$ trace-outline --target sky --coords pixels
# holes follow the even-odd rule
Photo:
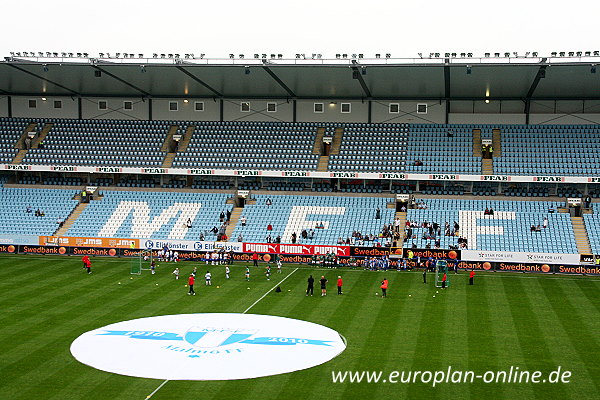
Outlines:
[[[205,53],[207,58],[228,58],[229,54],[280,53],[291,59],[297,53],[322,54],[324,58],[334,58],[337,53],[363,53],[367,59],[377,53],[390,53],[393,58],[417,58],[419,53],[471,52],[476,56],[483,56],[484,52],[516,52],[522,55],[527,51],[547,55],[554,51],[575,51],[600,50],[597,23],[600,7],[600,1],[578,1],[566,2],[527,0],[480,1],[454,0],[445,1],[341,0],[303,0],[294,2],[283,0],[160,1],[118,0],[89,1],[81,0],[7,1],[2,4],[2,23],[0,27],[0,56],[7,56],[13,51],[86,52],[95,57],[99,52],[144,53],[147,57],[154,53]]]

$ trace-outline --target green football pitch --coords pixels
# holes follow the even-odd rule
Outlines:
[[[0,399],[145,399],[154,392],[152,399],[468,399],[595,399],[600,397],[600,278],[517,274],[477,273],[474,286],[469,286],[467,274],[450,275],[451,287],[445,290],[434,288],[430,274],[428,284],[423,284],[421,273],[350,270],[314,269],[305,266],[285,265],[282,274],[275,273],[268,282],[262,269],[253,268],[251,282],[245,282],[243,263],[232,266],[232,278],[226,281],[223,267],[188,262],[178,263],[183,275],[177,282],[171,274],[174,264],[159,263],[156,276],[145,270],[141,276],[130,276],[130,260],[94,258],[92,275],[85,274],[78,257],[10,256],[0,256]],[[115,322],[158,315],[214,312],[241,313],[251,307],[248,313],[282,316],[313,322],[335,329],[347,339],[347,349],[330,362],[302,371],[255,379],[232,381],[169,381],[159,388],[164,381],[116,375],[82,365],[69,352],[71,342],[83,333]],[[450,366],[453,371],[472,371],[480,376],[489,371],[509,371],[511,367],[524,371],[542,371],[542,378],[559,368],[571,374],[562,383],[485,383],[479,378],[470,383],[425,383],[420,379],[406,383],[380,383],[355,382],[333,383],[333,373],[383,371],[382,380],[394,371],[446,371]],[[321,298],[317,284],[314,297],[305,297],[306,280],[309,274],[318,278],[324,274],[329,280],[329,294]],[[186,277],[195,265],[200,268],[196,296],[187,296]],[[344,277],[344,295],[338,297],[334,291],[337,274]],[[379,284],[384,276],[389,279],[388,298],[381,298]],[[204,287],[202,276],[207,268],[213,275],[213,287]],[[281,292],[269,291],[286,276]]]

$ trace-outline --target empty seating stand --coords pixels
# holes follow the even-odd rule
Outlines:
[[[502,156],[494,159],[494,173],[510,175],[535,175],[590,176],[600,174],[600,126],[596,125],[505,125],[501,127],[502,133]]]
[[[29,120],[18,118],[0,118],[0,163],[11,163],[19,150],[14,146],[20,138],[31,121]]]
[[[169,128],[175,122],[165,121],[94,120],[50,119],[42,121],[53,125],[44,142],[43,149],[31,149],[24,158],[23,163],[30,164],[72,165],[93,166],[150,167],[157,167],[161,165],[165,155],[160,149],[166,137]]]
[[[238,169],[287,170],[316,170],[319,156],[312,153],[316,136],[317,123],[261,122],[235,121],[233,122],[198,122],[191,140],[186,151],[177,153],[173,162],[173,167],[178,168],[196,167],[203,168]]]
[[[332,171],[379,172],[405,172],[408,129],[408,124],[369,124],[351,123],[335,125],[344,129],[339,154],[330,155],[328,169]]]
[[[52,189],[9,188],[3,187],[0,191],[0,202],[3,211],[0,215],[0,234],[27,235],[52,235],[58,227],[58,219],[65,220],[79,202],[72,197],[76,194],[76,190]],[[43,212],[45,216],[34,216],[38,209]],[[30,205],[31,213],[26,211]]]

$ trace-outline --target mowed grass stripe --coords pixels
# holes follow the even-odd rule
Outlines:
[[[510,276],[494,275],[490,276],[484,275],[477,280],[486,280],[486,296],[489,304],[493,305],[489,312],[491,335],[487,341],[493,342],[498,351],[497,361],[499,370],[508,371],[512,366],[526,369],[526,361],[529,357],[529,352],[525,353],[526,349],[519,339],[518,324],[520,329],[527,330],[527,321],[523,321],[520,315],[515,317],[511,309],[520,305],[513,305],[516,299],[510,299],[514,292],[506,287],[511,286],[515,278]],[[535,397],[532,387],[526,384],[501,384],[506,397],[510,399],[530,399]],[[480,352],[487,353],[487,342],[480,347]],[[519,294],[517,300],[523,295]]]
[[[548,338],[543,334],[538,315],[535,311],[535,302],[540,301],[539,297],[544,295],[543,293],[535,292],[536,280],[513,279],[504,279],[504,285],[516,329],[518,340],[524,353],[526,354],[525,365],[520,367],[522,370],[537,371],[551,371],[557,364],[552,355],[548,342]],[[536,398],[547,398],[550,394],[559,398],[567,398],[566,392],[562,386],[553,385],[551,389],[546,385],[529,383]]]
[[[31,381],[39,381],[36,377],[42,376],[47,371],[52,371],[53,363],[68,353],[70,344],[80,332],[100,327],[106,323],[95,324],[94,321],[99,320],[110,323],[103,318],[118,314],[118,310],[132,307],[135,303],[127,303],[115,308],[111,304],[121,304],[124,298],[108,293],[94,306],[82,304],[62,311],[64,319],[62,326],[58,320],[51,328],[44,322],[32,326],[30,330],[36,334],[28,340],[23,341],[14,349],[6,353],[6,357],[14,361],[5,372],[14,386],[21,387]],[[58,388],[51,382],[47,385],[42,382],[31,388],[41,394],[43,393],[50,394]],[[141,300],[154,295],[140,286],[138,289],[131,292],[131,296]],[[24,370],[19,366],[27,366],[27,365],[36,367],[27,369],[26,373],[20,374]],[[96,371],[78,364],[84,369],[95,375]],[[89,321],[89,315],[94,315],[96,319]],[[137,293],[143,291],[149,294],[145,296]],[[68,323],[69,330],[64,329],[64,323]],[[113,297],[112,301],[108,300]]]
[[[364,364],[367,368],[371,367],[364,362],[362,355],[363,351],[371,351],[377,354],[379,346],[377,342],[384,335],[386,330],[380,330],[382,325],[386,323],[385,319],[381,312],[390,298],[384,299],[379,296],[375,297],[374,290],[381,292],[378,288],[383,277],[387,277],[390,282],[390,287],[397,287],[395,279],[396,275],[389,272],[382,272],[362,271],[359,276],[352,276],[351,280],[358,279],[359,281],[346,288],[346,295],[338,296],[336,283],[338,274],[329,274],[330,286],[327,297],[320,299],[316,299],[317,306],[307,309],[308,313],[299,318],[324,325],[333,328],[346,337],[348,341],[356,339],[356,334],[361,333],[367,344],[362,348],[357,362]],[[352,297],[360,301],[372,301],[370,320],[360,330],[348,332],[350,338],[338,330],[336,321],[344,320],[348,318],[345,311],[341,306],[345,301],[344,296]],[[321,396],[334,396],[340,394],[337,387],[333,386],[331,382],[331,370],[343,361],[340,357],[345,356],[346,350],[333,361],[313,368],[311,372],[314,377],[310,385],[306,387],[304,392],[307,398],[315,398]],[[378,340],[372,340],[376,331],[380,332]],[[382,358],[377,358],[375,362],[380,362]],[[360,396],[360,393],[355,393],[354,396]]]
[[[450,304],[449,305],[443,323],[443,336],[439,339],[444,341],[443,354],[443,364],[440,369],[443,370],[451,366],[453,370],[466,370],[472,367],[471,350],[470,346],[480,338],[471,336],[469,329],[469,317],[473,318],[472,309],[479,310],[482,306],[476,303],[472,304],[468,302],[467,291],[471,293],[481,289],[474,286],[466,287],[468,273],[464,272],[458,274],[448,271],[448,278],[451,284],[444,294]],[[466,399],[471,398],[470,385],[460,384],[439,384],[439,398]],[[458,334],[464,331],[468,334]],[[472,314],[467,314],[469,309]]]
[[[331,383],[331,370],[343,368],[357,358],[352,355],[360,349],[360,338],[356,334],[364,334],[364,329],[371,321],[365,323],[362,311],[372,304],[366,301],[372,290],[373,284],[380,278],[372,273],[361,271],[348,271],[343,276],[345,280],[344,295],[338,296],[335,282],[339,271],[327,273],[330,280],[328,296],[321,298],[319,286],[316,285],[314,298],[304,296],[304,301],[300,303],[301,307],[294,308],[292,316],[298,319],[307,320],[324,325],[336,330],[348,339],[348,347],[345,351],[328,363],[289,375],[286,384],[282,386],[276,398],[288,398],[298,396],[306,398],[330,397],[335,398],[341,398],[341,393],[334,394],[330,392],[337,390],[342,390],[342,386],[335,387]],[[319,270],[312,273],[317,282],[323,272]],[[308,273],[304,276],[303,285],[305,290]],[[350,308],[344,309],[349,304]],[[332,275],[336,279],[331,279]]]
[[[433,287],[434,283],[434,275],[430,273],[431,291],[428,296],[425,296],[425,305],[420,323],[416,332],[419,339],[416,345],[415,356],[411,365],[405,369],[411,371],[434,371],[442,369],[447,369],[447,364],[444,360],[444,355],[448,348],[445,338],[448,333],[444,329],[444,322],[446,315],[448,304],[452,302],[451,289],[436,289]],[[419,376],[415,383],[407,384],[406,398],[439,398],[440,394],[440,386],[434,387],[430,384],[422,384]]]
[[[405,370],[412,364],[416,354],[416,345],[419,340],[417,329],[423,316],[424,307],[433,290],[431,279],[428,284],[422,284],[422,277],[420,273],[401,272],[395,287],[391,287],[390,296],[394,297],[393,308],[389,311],[392,318],[389,325],[383,334],[387,339],[387,347],[379,360],[380,364],[374,367],[383,371],[388,377],[390,372]],[[372,389],[371,398],[384,398],[390,394],[397,398],[405,398],[408,385],[400,383],[385,383],[387,384],[372,385],[366,389]],[[391,336],[394,340],[388,340]]]
[[[55,304],[64,305],[69,302],[81,302],[87,297],[94,298],[98,292],[103,296],[107,288],[111,287],[113,282],[119,278],[120,271],[108,271],[102,276],[86,274],[82,277],[64,277],[65,273],[56,272],[63,278],[40,287],[37,280],[23,281],[23,286],[25,290],[21,293],[14,294],[1,298],[0,303],[6,312],[5,317],[0,319],[0,335],[3,330],[12,329],[12,324],[17,322],[23,324],[31,320],[38,320],[42,317],[51,318],[53,313],[56,309]],[[19,319],[13,319],[10,315],[18,315]]]
[[[466,297],[465,307],[467,311],[467,326],[464,330],[468,339],[466,346],[468,357],[467,369],[483,373],[487,370],[498,370],[504,367],[500,362],[499,357],[500,351],[497,338],[494,336],[492,314],[498,312],[495,302],[498,292],[498,283],[492,279],[486,279],[479,274],[474,277],[474,285],[468,285],[468,277],[465,273],[464,281]],[[476,399],[492,396],[501,398],[506,392],[506,387],[500,384],[493,383],[484,385],[472,384],[468,385],[471,398]]]
[[[571,282],[543,282],[537,281],[538,291],[545,294],[548,300],[547,302],[540,301],[537,305],[537,312],[545,317],[547,322],[545,335],[548,341],[553,344],[555,367],[561,366],[563,370],[572,370],[571,384],[567,385],[572,398],[584,398],[591,393],[600,393],[600,385],[591,377],[600,375],[600,369],[597,358],[589,351],[590,347],[598,349],[600,345],[600,340],[597,336],[598,328],[598,315],[593,312],[594,308],[589,303],[584,296],[577,295],[578,287]]]

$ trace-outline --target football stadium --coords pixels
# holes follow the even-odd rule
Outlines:
[[[12,52],[0,62],[0,331],[0,399],[482,399],[591,399],[600,397],[600,216],[600,95],[599,50],[554,52],[430,53],[399,59],[390,54],[231,54],[223,59],[189,53],[126,53]]]

